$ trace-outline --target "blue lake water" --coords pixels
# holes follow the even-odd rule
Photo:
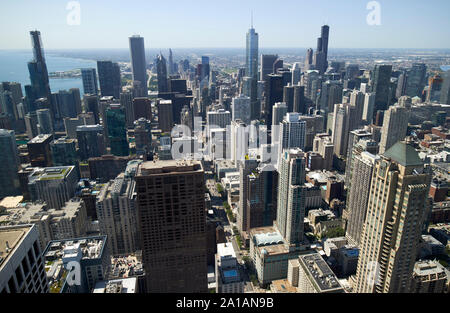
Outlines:
[[[24,86],[30,84],[29,75],[27,64],[33,58],[32,51],[12,51],[0,50],[0,82],[7,81],[17,82],[22,85],[22,89],[24,90]],[[48,72],[65,71],[91,67],[96,68],[96,61],[64,57],[63,57],[50,53],[46,53],[45,55]],[[59,78],[57,79],[50,79],[50,87],[52,92],[56,92],[60,90],[67,90],[71,88],[79,88],[82,95],[84,91],[81,78]]]
[[[446,66],[441,66],[441,68],[443,71],[447,71],[450,70],[450,65],[444,65]]]

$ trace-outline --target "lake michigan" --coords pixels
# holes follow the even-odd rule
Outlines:
[[[17,82],[21,84],[24,95],[25,97],[24,86],[30,84],[29,74],[28,70],[27,63],[32,60],[33,56],[31,51],[26,51],[0,50],[0,82],[10,81],[11,82]],[[58,56],[58,55],[50,53],[45,53],[45,55],[48,72],[66,71],[83,68],[96,68],[96,61]],[[52,92],[57,92],[60,90],[67,90],[71,88],[79,88],[82,95],[84,92],[81,77],[79,78],[50,78],[50,87]]]

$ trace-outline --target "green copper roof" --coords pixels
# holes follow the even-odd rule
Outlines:
[[[419,157],[418,152],[410,145],[404,142],[398,142],[383,154],[384,156],[391,159],[395,161],[403,166],[414,166],[423,165],[424,163]]]

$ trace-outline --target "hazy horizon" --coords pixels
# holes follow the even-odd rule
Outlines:
[[[367,17],[373,10],[368,9],[369,0],[350,0],[344,1],[322,0],[313,2],[305,0],[288,0],[275,2],[266,0],[251,0],[245,1],[231,0],[224,2],[197,0],[193,2],[172,0],[170,6],[160,1],[130,0],[125,3],[100,0],[59,1],[55,0],[16,0],[3,3],[0,13],[0,27],[5,30],[0,35],[0,49],[18,50],[31,48],[29,30],[40,29],[44,47],[49,50],[86,49],[128,49],[128,37],[138,33],[144,38],[146,48],[156,47],[177,49],[234,47],[240,48],[245,46],[245,35],[251,24],[251,12],[253,11],[253,24],[259,36],[259,45],[269,49],[302,47],[315,49],[321,26],[327,23],[330,27],[330,49],[450,49],[450,20],[447,14],[450,10],[450,2],[446,0],[435,0],[430,3],[419,0],[397,1],[378,0],[380,25],[370,25],[367,21]],[[79,4],[79,25],[69,25],[67,19],[74,10],[67,6],[71,1]]]

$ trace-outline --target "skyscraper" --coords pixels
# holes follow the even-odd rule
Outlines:
[[[155,162],[144,162],[138,167],[135,179],[136,183],[138,219],[138,228],[141,240],[142,256],[145,272],[147,276],[147,291],[159,293],[163,292],[200,293],[207,291],[206,221],[204,172],[200,162],[157,161]]]
[[[98,93],[98,89],[97,78],[96,69],[94,68],[84,68],[86,69],[81,69],[82,76],[82,80],[84,92],[84,94],[88,94],[97,95]]]
[[[303,236],[305,209],[305,157],[303,152],[299,149],[288,149],[283,151],[281,157],[279,171],[279,182],[278,187],[276,227],[288,244],[293,245],[299,245],[303,240]]]
[[[406,137],[407,133],[409,114],[409,110],[403,107],[397,106],[392,106],[385,112],[384,117],[383,126],[381,132],[380,150],[379,153],[382,154],[389,149],[399,141],[401,141]]]
[[[121,85],[121,79],[120,68],[118,64],[110,61],[97,61],[97,66],[99,78],[101,94],[103,96],[112,96],[116,99],[120,99]]]
[[[450,70],[449,70],[444,73],[444,81],[442,86],[441,93],[440,103],[445,104],[450,104]]]
[[[167,68],[166,61],[163,55],[159,54],[156,61],[157,71],[158,91],[160,93],[168,92],[168,85]]]
[[[111,150],[111,154],[118,156],[129,156],[129,145],[127,139],[126,124],[125,111],[123,107],[119,104],[111,104],[106,111],[106,120],[109,142]]]
[[[249,117],[252,119],[257,119],[260,114],[260,109],[258,108],[257,93],[258,67],[258,39],[259,37],[252,25],[247,34],[246,41],[246,69],[245,71],[246,75],[249,79],[249,93],[245,95],[250,96],[251,102],[251,108]]]
[[[239,96],[232,99],[232,120],[236,120],[238,119],[242,120],[245,124],[250,124],[251,120],[250,115],[251,110],[250,105],[250,98],[243,95],[239,95]]]
[[[258,68],[258,39],[259,37],[252,25],[247,34],[246,41],[246,76],[251,77],[257,80]]]
[[[279,146],[279,151],[278,155],[281,156],[284,150],[288,149],[299,148],[304,150],[305,146],[306,136],[306,122],[301,120],[300,121],[301,114],[297,113],[288,113],[284,119],[280,124],[280,130],[278,142]]]
[[[362,152],[361,154],[355,155],[352,161],[352,169],[353,177],[350,189],[348,192],[347,203],[348,219],[347,224],[346,237],[351,243],[359,246],[364,223],[366,218],[367,206],[372,178],[372,174],[375,162],[380,158],[368,152]]]
[[[249,174],[253,172],[258,166],[258,161],[254,159],[247,159],[243,160],[241,159],[236,162],[239,162],[240,183],[239,188],[239,205],[237,217],[237,226],[240,232],[248,231],[250,229],[247,229],[248,223],[247,219],[249,214],[247,213],[248,207],[248,194],[249,182],[247,178]]]
[[[141,161],[136,160],[128,163],[127,167],[124,173],[119,174],[117,178],[104,185],[97,197],[96,206],[97,214],[101,233],[107,235],[110,247],[113,255],[133,254],[139,248],[137,224],[137,215],[135,205],[135,199],[136,197],[133,178],[138,165]]]
[[[406,293],[410,291],[412,275],[423,225],[431,178],[422,161],[413,147],[405,142],[399,142],[381,156],[381,160],[375,163],[367,208],[367,215],[361,235],[360,253],[358,262],[355,286],[354,290],[358,293]]]
[[[38,133],[41,134],[52,134],[54,131],[52,119],[50,110],[48,109],[41,109],[36,111],[37,115],[38,125]]]
[[[45,60],[40,31],[30,31],[31,38],[33,51],[33,60],[28,63],[28,67],[30,76],[31,86],[33,94],[33,99],[29,99],[33,101],[40,98],[46,98],[50,101],[51,90],[50,89],[48,72]]]
[[[173,61],[173,56],[172,49],[169,49],[169,75],[174,75],[175,73],[175,63]]]
[[[105,147],[105,143],[103,126],[99,125],[84,125],[76,127],[76,132],[78,143],[80,160],[87,160],[92,157],[99,157],[105,154],[106,151]]]
[[[135,36],[129,37],[129,43],[131,58],[131,63],[133,78],[134,82],[138,81],[143,94],[147,96],[148,94],[147,82],[146,65],[145,55],[144,38],[137,35],[133,35]]]
[[[409,71],[407,71],[407,77],[405,87],[405,95],[412,97],[417,97],[415,96],[421,97],[424,88],[426,84],[426,78],[427,66],[422,63],[414,63]]]
[[[15,136],[15,132],[11,130],[0,129],[0,193],[0,199],[7,196],[13,196],[18,194],[20,185],[19,182],[18,172],[20,163]]]
[[[260,77],[260,81],[266,81],[268,75],[273,73],[273,66],[275,62],[278,58],[278,55],[268,55],[262,54],[261,57],[261,66]]]
[[[313,58],[313,63],[315,67],[315,69],[319,71],[320,75],[321,74],[325,73],[328,67],[328,53],[329,31],[329,27],[328,25],[324,25],[321,29],[321,37],[318,38],[317,44],[317,48]]]
[[[389,106],[390,90],[390,82],[392,70],[392,65],[386,65],[376,64],[373,71],[373,75],[371,80],[373,93],[375,91],[375,112],[380,110],[382,111],[386,110]]]
[[[272,107],[277,103],[283,101],[283,75],[269,74],[266,79],[265,94],[265,100],[264,113],[266,121],[266,126],[267,124],[270,130],[272,123]]]

